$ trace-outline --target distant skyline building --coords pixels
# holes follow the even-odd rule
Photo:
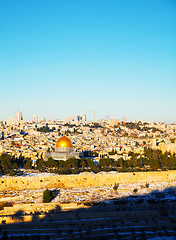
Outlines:
[[[13,125],[15,122],[15,121],[14,117],[9,117],[7,120],[7,124],[9,125]]]
[[[9,117],[7,120],[7,124],[12,125],[16,124],[17,125],[23,123],[23,117],[22,112],[17,111],[16,113],[15,111],[15,117]]]
[[[37,123],[38,121],[38,115],[36,114],[34,114],[32,118],[32,122]]]
[[[22,112],[17,111],[16,113],[15,111],[15,124],[19,124],[22,123],[23,119]]]
[[[65,118],[64,121],[65,125],[67,123],[71,124],[80,125],[78,124],[85,123],[86,122],[86,118],[87,119],[85,114],[77,114],[77,115]]]

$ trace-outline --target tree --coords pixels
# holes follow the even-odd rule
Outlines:
[[[51,156],[50,158],[49,156],[48,161],[45,162],[46,166],[46,167],[51,168],[57,168],[58,166],[57,161],[55,161]]]
[[[159,168],[160,167],[159,160],[154,157],[152,157],[149,161],[150,168],[151,168],[155,170]]]
[[[41,158],[37,160],[36,165],[37,163],[37,168],[40,170],[45,169],[46,165],[43,159]]]
[[[47,152],[50,152],[50,148],[48,146]]]
[[[11,169],[12,167],[12,157],[8,154],[5,153],[1,155],[0,160],[2,168],[7,169]]]
[[[103,158],[99,160],[99,166],[104,168],[108,168],[116,166],[115,165],[114,159],[108,158]]]
[[[133,191],[134,195],[135,194],[139,191],[138,190],[136,187]]]
[[[115,155],[116,153],[116,152],[113,148],[111,152],[109,152],[109,155]]]
[[[31,160],[27,158],[24,165],[24,169],[32,169],[32,164]]]
[[[52,195],[52,191],[51,191],[47,189],[43,192],[43,203],[49,203],[51,201],[53,196]]]
[[[138,154],[136,153],[132,153],[131,160],[132,167],[137,167],[138,166],[137,162],[137,158]]]
[[[113,188],[117,193],[118,186],[119,188],[119,182],[117,185],[116,182]]]
[[[119,158],[117,162],[118,162],[118,164],[122,169],[124,166],[124,162],[123,158]]]

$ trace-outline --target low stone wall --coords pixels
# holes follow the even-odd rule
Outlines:
[[[170,182],[176,180],[176,170],[169,171],[164,171],[146,172],[124,173],[117,173],[91,174],[83,173],[85,174],[69,175],[61,175],[39,176],[15,177],[0,177],[0,191],[18,190],[29,189],[37,189],[56,188],[60,188],[67,187],[65,188],[76,187],[102,186],[107,185],[113,185],[116,183],[141,183],[160,182],[165,181]]]

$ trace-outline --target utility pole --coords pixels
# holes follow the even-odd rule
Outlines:
[[[95,122],[95,113],[98,112],[94,110],[90,111],[93,112],[94,116],[94,124]]]

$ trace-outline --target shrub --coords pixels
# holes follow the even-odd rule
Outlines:
[[[118,189],[119,185],[119,182],[117,185],[116,182],[113,188],[115,191]]]
[[[133,191],[133,193],[137,193],[138,191],[138,189],[136,187]]]

